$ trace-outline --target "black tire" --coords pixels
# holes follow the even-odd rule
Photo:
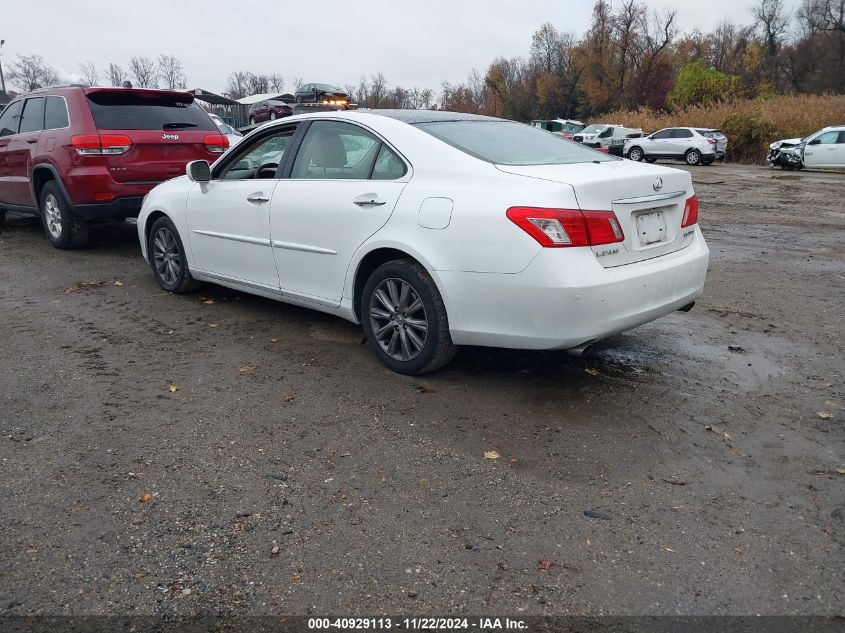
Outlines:
[[[386,262],[373,271],[366,283],[361,298],[360,311],[363,328],[369,347],[385,366],[396,372],[408,375],[419,375],[442,368],[454,358],[457,349],[450,336],[447,313],[441,296],[434,282],[423,266],[409,258]],[[377,336],[373,324],[374,318],[385,321],[387,327],[395,327],[397,340],[400,333],[404,339],[408,335],[401,332],[399,324],[393,317],[402,322],[401,330],[408,330],[404,320],[416,313],[395,310],[388,324],[386,317],[371,317],[371,306],[381,306],[375,291],[383,289],[383,283],[404,282],[419,299],[424,310],[422,316],[426,324],[425,337],[419,350],[414,357],[406,360],[391,355]]]
[[[639,146],[635,146],[630,149],[628,154],[628,158],[633,161],[638,162],[642,161],[645,157],[643,150]]]
[[[73,210],[71,205],[65,198],[61,190],[55,181],[49,181],[43,187],[39,201],[40,218],[47,238],[54,247],[62,250],[79,249],[87,245],[89,237],[89,224],[79,219]]]
[[[0,209],[0,227],[5,226],[6,222],[6,211],[2,209]]]
[[[192,276],[188,268],[184,247],[177,229],[172,221],[167,216],[162,216],[153,223],[148,236],[148,256],[151,268],[159,286],[166,291],[176,294],[185,294],[195,290],[200,285]],[[169,233],[173,240],[165,238],[165,233]],[[168,261],[173,262],[173,266],[169,265]]]
[[[251,125],[255,125],[256,123],[256,121],[254,117],[250,116],[249,119],[249,124]]]
[[[295,99],[295,103],[302,103],[302,97],[300,96],[296,96]]]
[[[684,155],[684,160],[689,166],[697,165],[701,165],[701,154],[699,150],[693,148],[686,151]]]
[[[270,116],[270,120],[276,120],[277,118],[276,114],[275,112],[271,112]]]

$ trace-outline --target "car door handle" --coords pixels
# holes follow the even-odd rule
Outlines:
[[[257,192],[252,194],[247,197],[247,201],[253,203],[259,204],[267,202],[271,199],[260,192]]]
[[[365,194],[354,199],[353,202],[356,205],[360,207],[375,206],[380,206],[385,205],[387,201],[380,198],[376,195],[370,194]]]
[[[30,138],[25,141],[29,144],[36,144],[38,140],[37,138]]]

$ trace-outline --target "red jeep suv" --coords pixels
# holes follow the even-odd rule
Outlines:
[[[90,222],[100,220],[119,220],[137,216],[145,194],[159,183],[182,174],[188,162],[200,159],[213,161],[227,149],[228,142],[190,93],[175,91],[71,86],[42,89],[16,98],[0,113],[0,222],[8,209],[40,215],[48,239],[57,249],[80,248],[87,243]]]

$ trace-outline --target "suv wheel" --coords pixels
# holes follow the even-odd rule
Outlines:
[[[404,259],[387,262],[376,269],[367,280],[361,299],[361,319],[368,344],[380,361],[391,370],[404,374],[417,375],[433,371],[446,365],[452,360],[457,350],[451,339],[445,306],[436,285],[423,267],[415,261]]]
[[[150,231],[148,245],[148,257],[156,280],[163,290],[177,294],[187,293],[195,290],[198,284],[189,271],[183,245],[176,228],[172,221],[164,215],[155,221]]]
[[[637,162],[641,161],[644,157],[643,151],[640,147],[636,146],[630,149],[628,156],[630,160]]]
[[[277,118],[277,116],[275,112],[271,112],[270,116],[270,120],[276,120]]]
[[[6,215],[6,211],[1,209],[0,210],[0,226],[5,226]]]
[[[695,149],[690,149],[685,153],[684,158],[685,162],[689,165],[697,165],[701,163],[701,155],[699,151]]]
[[[89,235],[89,225],[77,217],[56,183],[52,181],[45,184],[42,190],[40,198],[40,214],[45,233],[53,246],[60,249],[71,249],[82,248],[87,244]]]
[[[249,118],[249,124],[251,125],[255,125],[256,123],[255,117],[251,116]]]

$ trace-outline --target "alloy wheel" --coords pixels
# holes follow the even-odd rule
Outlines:
[[[642,151],[638,148],[635,148],[629,151],[629,159],[638,163],[643,157]]]
[[[700,154],[695,150],[690,150],[687,154],[686,158],[686,162],[691,165],[697,165],[700,160]]]
[[[374,335],[380,346],[391,358],[401,361],[409,361],[415,359],[423,350],[428,334],[429,326],[426,311],[419,293],[406,281],[396,278],[388,278],[381,282],[372,294],[369,307],[370,324]]]
[[[182,258],[176,238],[170,229],[166,227],[161,227],[155,232],[152,242],[152,253],[155,267],[160,277],[168,286],[172,286],[176,284],[180,278],[182,267]]]
[[[62,232],[62,224],[61,213],[58,201],[53,194],[48,194],[45,199],[44,210],[47,229],[52,237],[57,240],[60,239]]]

